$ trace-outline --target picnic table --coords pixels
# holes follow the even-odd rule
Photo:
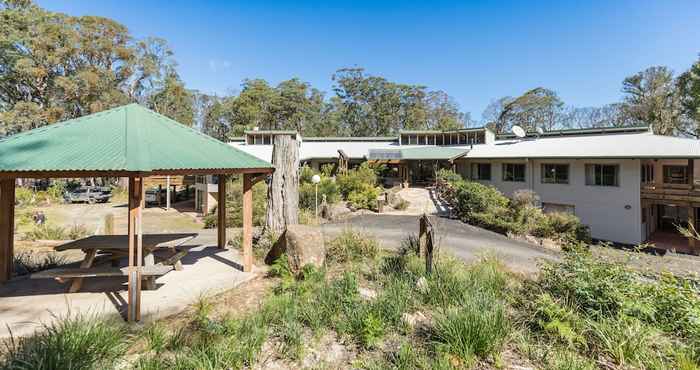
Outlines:
[[[56,247],[55,250],[60,251],[75,250],[79,249],[86,253],[79,269],[56,269],[43,271],[32,276],[34,278],[52,277],[58,279],[73,279],[68,292],[73,293],[79,291],[84,277],[115,276],[126,275],[125,271],[117,267],[120,258],[128,257],[128,235],[95,235],[89,237],[69,242]],[[195,233],[173,233],[169,234],[146,234],[142,235],[143,257],[143,274],[147,289],[152,289],[155,285],[155,278],[173,269],[178,271],[182,269],[180,259],[187,254],[187,250],[181,250],[177,248],[199,235]],[[159,249],[165,249],[171,252],[169,256],[156,263],[156,257],[154,252]],[[98,254],[103,258],[101,262],[112,262],[113,268],[96,267]]]

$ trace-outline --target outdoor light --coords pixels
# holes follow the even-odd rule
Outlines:
[[[311,179],[312,183],[315,184],[315,215],[318,222],[318,183],[319,183],[321,179],[319,175],[313,175]]]

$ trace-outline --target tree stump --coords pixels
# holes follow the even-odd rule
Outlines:
[[[282,235],[288,225],[298,224],[299,181],[298,176],[299,161],[298,150],[298,141],[291,135],[275,135],[272,157],[272,163],[275,168],[270,186],[268,188],[266,223],[266,229],[272,232],[276,235]]]

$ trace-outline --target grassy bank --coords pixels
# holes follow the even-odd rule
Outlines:
[[[79,369],[105,368],[164,369],[293,368],[428,369],[506,368],[516,365],[553,369],[666,369],[697,369],[700,356],[700,301],[696,285],[670,274],[642,276],[625,267],[625,263],[603,261],[584,251],[570,251],[562,261],[545,264],[540,275],[532,280],[508,273],[495,258],[485,258],[468,265],[443,254],[436,261],[431,274],[426,273],[424,261],[416,255],[410,242],[398,253],[382,253],[375,241],[349,230],[330,243],[327,267],[322,269],[306,268],[302,277],[292,277],[283,259],[271,267],[268,277],[219,297],[201,300],[182,315],[153,323],[140,329],[78,317],[65,320],[32,337],[11,343],[0,365],[2,369],[68,368]]]

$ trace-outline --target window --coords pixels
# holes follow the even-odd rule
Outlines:
[[[688,184],[688,170],[687,166],[673,165],[675,166],[663,166],[663,175],[664,183],[669,184]]]
[[[541,183],[562,184],[569,184],[569,164],[542,164]]]
[[[652,164],[642,164],[641,167],[641,182],[644,183],[653,183],[654,181],[654,165]]]
[[[619,165],[590,164],[585,165],[586,175],[586,185],[599,186],[619,186],[618,174],[619,172]]]
[[[482,180],[491,181],[491,163],[471,163],[471,179],[476,180]]]
[[[503,177],[503,181],[510,182],[525,182],[525,174],[526,168],[525,164],[511,163],[505,163],[502,165]]]

